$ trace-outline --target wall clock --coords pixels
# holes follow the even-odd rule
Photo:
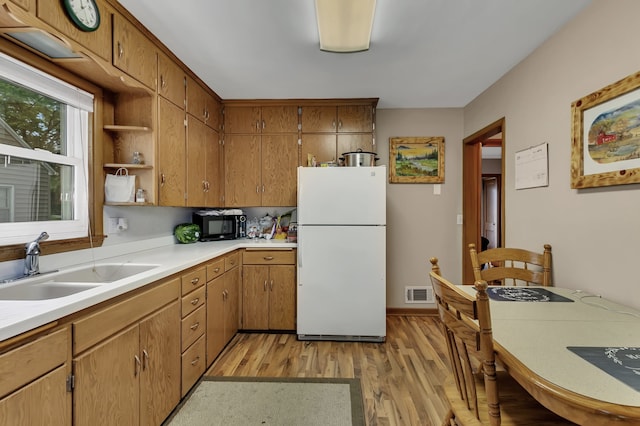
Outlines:
[[[67,13],[73,22],[80,30],[88,32],[97,30],[100,24],[100,16],[99,9],[95,1],[96,0],[62,0]]]

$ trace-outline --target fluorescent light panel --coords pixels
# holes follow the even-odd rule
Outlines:
[[[5,32],[5,34],[36,50],[53,59],[82,58],[82,56],[74,52],[58,40],[42,31],[35,30],[33,31],[27,31]]]
[[[369,50],[371,32],[375,11],[376,0],[315,0],[317,21],[320,41],[320,50],[345,53]]]

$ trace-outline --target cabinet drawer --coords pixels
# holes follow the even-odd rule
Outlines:
[[[179,279],[175,278],[151,289],[109,306],[74,322],[73,327],[73,354],[76,355],[119,331],[179,297]]]
[[[291,250],[248,250],[244,252],[243,259],[243,264],[295,264],[296,259],[295,252],[292,248]]]
[[[221,275],[225,272],[225,259],[219,258],[214,261],[208,264],[206,269],[207,277],[207,281],[210,281],[215,278]]]
[[[182,318],[184,318],[191,313],[201,306],[205,304],[205,295],[206,287],[202,285],[201,287],[185,296],[182,299]]]
[[[204,334],[206,327],[206,310],[204,306],[202,306],[182,320],[182,351],[183,351],[196,341],[200,336]]]
[[[183,274],[181,278],[182,288],[182,295],[185,295],[193,290],[202,286],[206,283],[206,269],[204,266],[193,271]]]
[[[237,266],[238,266],[240,259],[239,251],[235,251],[235,252],[229,254],[225,256],[225,272],[230,270]]]
[[[196,382],[205,371],[206,366],[205,359],[205,337],[202,336],[187,350],[183,353],[181,358],[182,366],[182,396],[185,396],[188,391]]]
[[[69,348],[69,328],[64,328],[34,341],[0,355],[0,398],[45,374],[66,362]]]

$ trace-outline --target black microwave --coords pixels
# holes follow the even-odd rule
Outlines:
[[[246,237],[246,215],[211,215],[199,212],[193,212],[192,219],[193,223],[199,225],[201,231],[200,236],[200,241],[213,241],[238,239]]]

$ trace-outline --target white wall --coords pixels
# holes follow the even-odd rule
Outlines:
[[[594,0],[585,10],[521,63],[464,108],[464,136],[469,135],[504,116],[506,120],[504,155],[506,160],[505,188],[506,192],[506,245],[541,250],[544,243],[553,245],[553,277],[555,285],[580,289],[640,308],[639,280],[636,268],[640,252],[636,243],[640,236],[640,226],[637,213],[640,209],[640,185],[630,185],[581,190],[570,189],[571,121],[570,115],[572,102],[640,70],[637,19],[640,14],[640,3],[636,0]],[[543,142],[549,142],[549,187],[514,191],[514,152]]]
[[[434,184],[387,184],[387,306],[397,308],[418,308],[433,307],[434,305],[404,304],[404,286],[429,285],[428,274],[430,268],[429,257],[438,257],[443,271],[453,280],[461,280],[461,226],[456,224],[456,217],[461,211],[461,178],[462,132],[463,120],[462,109],[378,109],[376,113],[376,132],[377,152],[380,159],[377,164],[389,165],[389,138],[407,136],[445,136],[445,182],[440,185],[441,195],[434,195]]]

